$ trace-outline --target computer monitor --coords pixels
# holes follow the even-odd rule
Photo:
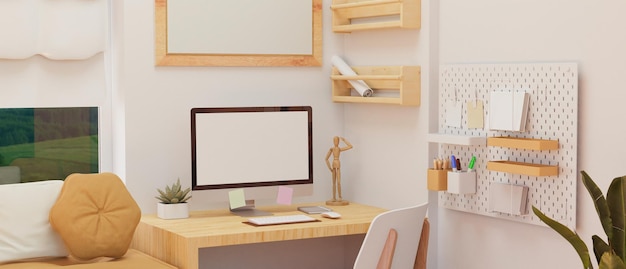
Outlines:
[[[192,190],[199,190],[249,188],[313,183],[312,144],[312,108],[308,106],[290,106],[288,107],[230,107],[192,108],[191,114]]]

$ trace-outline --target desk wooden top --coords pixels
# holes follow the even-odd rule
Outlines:
[[[256,227],[243,223],[249,217],[234,216],[228,209],[191,212],[189,219],[163,220],[154,215],[143,215],[137,230],[151,230],[152,236],[156,233],[164,237],[176,237],[177,241],[182,240],[198,248],[278,241],[337,236],[366,233],[373,218],[386,210],[375,207],[352,203],[346,206],[327,206],[342,215],[341,219],[331,219],[325,218],[318,214],[311,214],[310,216],[319,219],[319,222],[286,224]],[[297,210],[297,206],[320,205],[326,206],[321,203],[287,205],[259,207],[260,210],[268,211],[276,215],[305,214]]]

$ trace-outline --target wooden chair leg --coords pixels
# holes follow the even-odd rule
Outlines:
[[[423,225],[420,239],[416,256],[415,264],[414,265],[414,269],[426,269],[427,260],[428,244],[429,240],[430,224],[427,218],[425,218],[424,221]]]
[[[388,236],[383,249],[376,268],[379,269],[390,269],[391,267],[392,262],[395,250],[397,238],[397,231],[394,229],[390,229],[388,235]]]

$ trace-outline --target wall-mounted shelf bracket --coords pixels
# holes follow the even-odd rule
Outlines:
[[[333,26],[332,27],[333,31],[339,33],[349,33],[353,31],[390,28],[400,28],[419,29],[421,25],[421,0],[333,0],[333,4],[331,5]]]
[[[371,66],[367,67],[350,67],[359,75],[353,76],[344,76],[334,67],[331,75],[332,85],[332,98],[333,102],[353,103],[367,103],[392,104],[410,106],[419,106],[420,102],[421,70],[419,66]],[[374,90],[374,96],[368,97],[363,97],[357,94],[348,81],[349,80],[363,80],[368,86]]]

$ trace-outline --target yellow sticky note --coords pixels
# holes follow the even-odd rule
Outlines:
[[[468,123],[468,128],[477,128],[481,129],[484,128],[484,110],[483,101],[481,100],[471,100],[473,101],[468,101],[466,107],[467,107]]]
[[[229,191],[229,197],[230,209],[234,209],[246,206],[244,191],[243,189],[236,189],[238,190]]]

